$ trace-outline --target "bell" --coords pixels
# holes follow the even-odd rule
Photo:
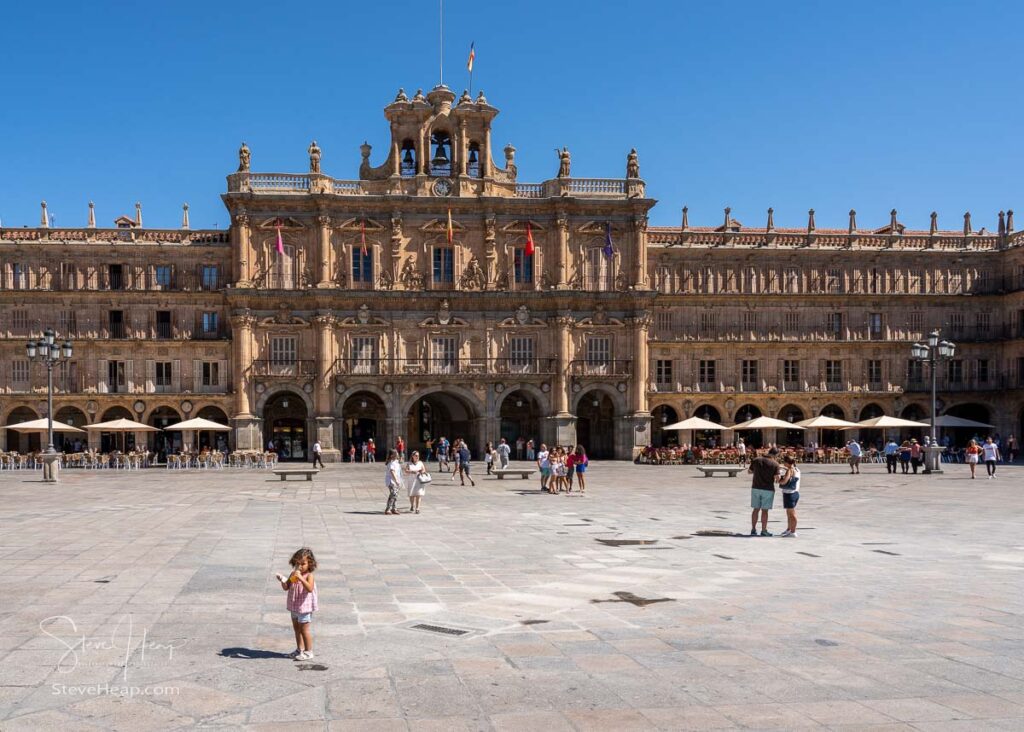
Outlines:
[[[439,144],[434,157],[431,161],[431,167],[443,167],[447,166],[449,162],[444,145]]]
[[[470,164],[476,164],[478,161],[478,156],[476,148],[471,148],[469,152],[469,160],[468,158]]]
[[[414,161],[411,148],[406,148],[404,152],[403,160],[403,164],[409,166],[414,165]]]

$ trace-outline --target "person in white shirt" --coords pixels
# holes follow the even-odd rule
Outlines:
[[[541,490],[546,492],[551,473],[551,468],[548,449],[546,445],[542,443],[536,457],[537,464],[541,478]]]
[[[850,440],[846,446],[849,453],[849,463],[851,470],[851,474],[859,474],[859,467],[862,455],[862,448],[856,440]]]
[[[747,449],[744,441],[742,438],[738,438],[737,447],[738,456],[740,464],[746,464],[747,458]]]
[[[983,457],[986,467],[989,479],[994,479],[996,468],[997,463],[1000,458],[1000,453],[998,445],[994,441],[990,435],[982,446]]]
[[[388,491],[388,497],[384,515],[399,515],[397,508],[398,489],[403,483],[402,470],[397,450],[391,449],[388,454],[385,478],[385,486]]]
[[[424,480],[429,481],[430,479],[425,466],[420,459],[420,455],[418,451],[413,451],[410,456],[410,461],[405,468],[405,478],[410,504],[410,512],[420,513],[420,502],[422,497],[425,493],[425,488],[426,484]],[[428,476],[421,480],[420,476]]]
[[[312,446],[313,466],[316,467],[318,463],[321,468],[325,468],[324,464],[322,460],[322,447],[320,441],[316,440]]]
[[[501,438],[499,444],[496,449],[499,456],[500,466],[503,469],[508,467],[511,452],[511,448],[508,444],[505,438]]]

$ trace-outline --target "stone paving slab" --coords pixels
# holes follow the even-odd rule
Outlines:
[[[459,730],[683,730],[726,729],[1024,730],[1024,543],[1018,523],[1022,468],[1000,467],[998,479],[970,481],[960,465],[939,476],[890,476],[873,464],[854,477],[841,466],[805,466],[799,539],[749,538],[749,481],[741,477],[705,482],[692,468],[594,462],[585,497],[541,495],[534,482],[479,480],[475,488],[440,480],[430,486],[420,515],[383,516],[382,471],[373,466],[330,466],[311,483],[283,486],[263,472],[65,472],[61,485],[45,487],[32,472],[0,472],[0,571],[14,590],[0,596],[0,729]],[[320,609],[314,623],[316,659],[300,664],[285,657],[294,645],[283,593],[273,578],[298,546],[311,545],[319,560]],[[416,629],[416,623],[468,631],[456,637]],[[739,536],[695,536],[706,528],[736,532]],[[768,524],[777,533],[785,524],[781,506]]]

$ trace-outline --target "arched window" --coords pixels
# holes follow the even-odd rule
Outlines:
[[[417,172],[417,164],[415,143],[411,140],[406,139],[402,144],[400,164],[400,174],[403,176],[415,176]]]
[[[270,274],[270,287],[276,289],[295,289],[297,271],[295,266],[296,248],[291,245],[283,245],[283,253],[277,253],[275,242],[269,242],[269,248],[273,263]]]
[[[525,247],[517,247],[514,251],[514,280],[517,285],[523,285],[532,284],[534,280],[534,255],[526,253]]]
[[[357,283],[364,284],[371,283],[373,280],[372,248],[368,247],[354,246],[352,252],[352,280],[353,284]]]
[[[433,247],[433,283],[436,285],[452,285],[454,282],[454,249],[450,246],[446,246],[441,245]]]
[[[471,177],[481,177],[480,147],[478,142],[472,141],[469,145],[468,151],[467,170],[467,174]]]
[[[595,247],[587,250],[586,273],[586,289],[594,291],[605,291],[611,289],[611,262],[604,252],[602,248]]]
[[[451,140],[449,134],[443,131],[435,131],[431,136],[431,147],[430,174],[434,176],[448,176],[452,174],[451,155]]]

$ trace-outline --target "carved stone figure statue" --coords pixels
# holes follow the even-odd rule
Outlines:
[[[558,178],[565,178],[570,177],[570,170],[571,156],[566,146],[559,152],[556,148],[556,153],[559,157],[560,164],[559,165]]]
[[[250,169],[251,152],[246,143],[242,142],[241,146],[238,153],[239,157],[239,165],[238,172],[248,172]]]
[[[409,290],[420,290],[424,289],[425,285],[423,276],[415,268],[412,258],[406,260],[399,278],[404,287]]]
[[[399,102],[404,102],[409,100],[403,88],[399,88],[398,92],[394,101]]]
[[[310,160],[310,173],[319,174],[321,171],[320,163],[321,159],[321,150],[314,139],[307,150]]]
[[[460,288],[468,290],[483,290],[486,286],[486,278],[484,273],[476,256],[474,256],[470,261],[466,267],[459,282]]]
[[[627,157],[627,164],[626,177],[630,179],[635,179],[640,177],[637,151],[634,147],[630,151]]]

